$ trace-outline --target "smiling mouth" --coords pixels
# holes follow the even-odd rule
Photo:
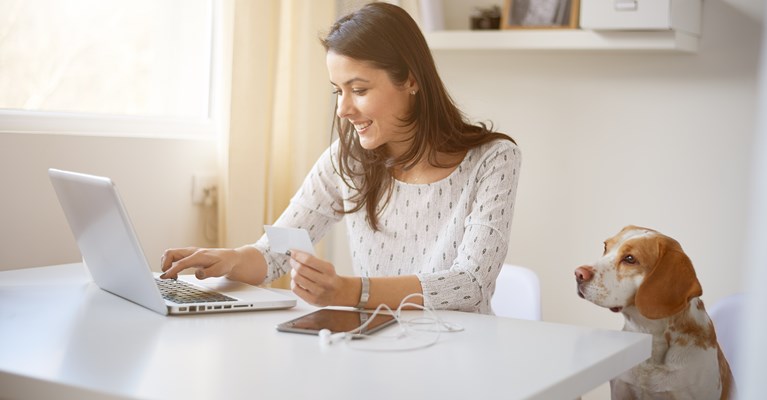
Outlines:
[[[363,131],[367,129],[368,127],[372,125],[372,122],[368,122],[364,123],[359,123],[353,124],[353,125],[358,133]]]

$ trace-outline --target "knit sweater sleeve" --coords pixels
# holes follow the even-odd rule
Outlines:
[[[450,268],[446,270],[427,273],[419,273],[418,277],[422,285],[425,302],[438,309],[453,309],[484,313],[491,313],[490,303],[496,279],[504,262],[507,251],[521,163],[521,153],[516,145],[507,141],[500,141],[483,154],[481,159],[477,164],[476,172],[466,184],[466,190],[471,190],[471,195],[464,197],[459,207],[465,207],[469,210],[464,220],[464,233],[458,245],[458,250]]]
[[[322,154],[287,207],[273,225],[283,227],[302,228],[307,230],[314,245],[325,236],[334,223],[339,221],[344,215],[337,211],[342,209],[343,205],[342,183],[332,163],[336,153],[337,142]],[[289,257],[283,254],[270,251],[270,246],[267,236],[263,235],[253,246],[263,254],[267,263],[267,274],[264,283],[271,282],[290,271]]]

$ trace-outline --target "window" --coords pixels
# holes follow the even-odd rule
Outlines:
[[[50,132],[130,135],[202,135],[212,133],[213,101],[217,82],[213,78],[217,17],[220,12],[212,0],[5,0],[0,3],[0,132]]]

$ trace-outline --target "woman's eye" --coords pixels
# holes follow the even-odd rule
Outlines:
[[[334,88],[331,93],[334,95],[340,95],[342,93],[340,89],[336,88]]]
[[[357,95],[364,95],[367,90],[368,89],[353,89],[352,92]]]
[[[634,264],[636,263],[636,259],[631,255],[626,255],[622,260],[628,264]]]

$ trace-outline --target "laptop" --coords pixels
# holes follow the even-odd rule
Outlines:
[[[95,283],[104,290],[163,315],[226,312],[289,308],[296,305],[296,298],[267,289],[230,281],[224,278],[211,278],[216,285],[203,284],[191,276],[181,275],[177,281],[159,279],[160,273],[153,273],[139,242],[116,186],[110,178],[54,169],[49,169],[48,174],[85,263]]]

